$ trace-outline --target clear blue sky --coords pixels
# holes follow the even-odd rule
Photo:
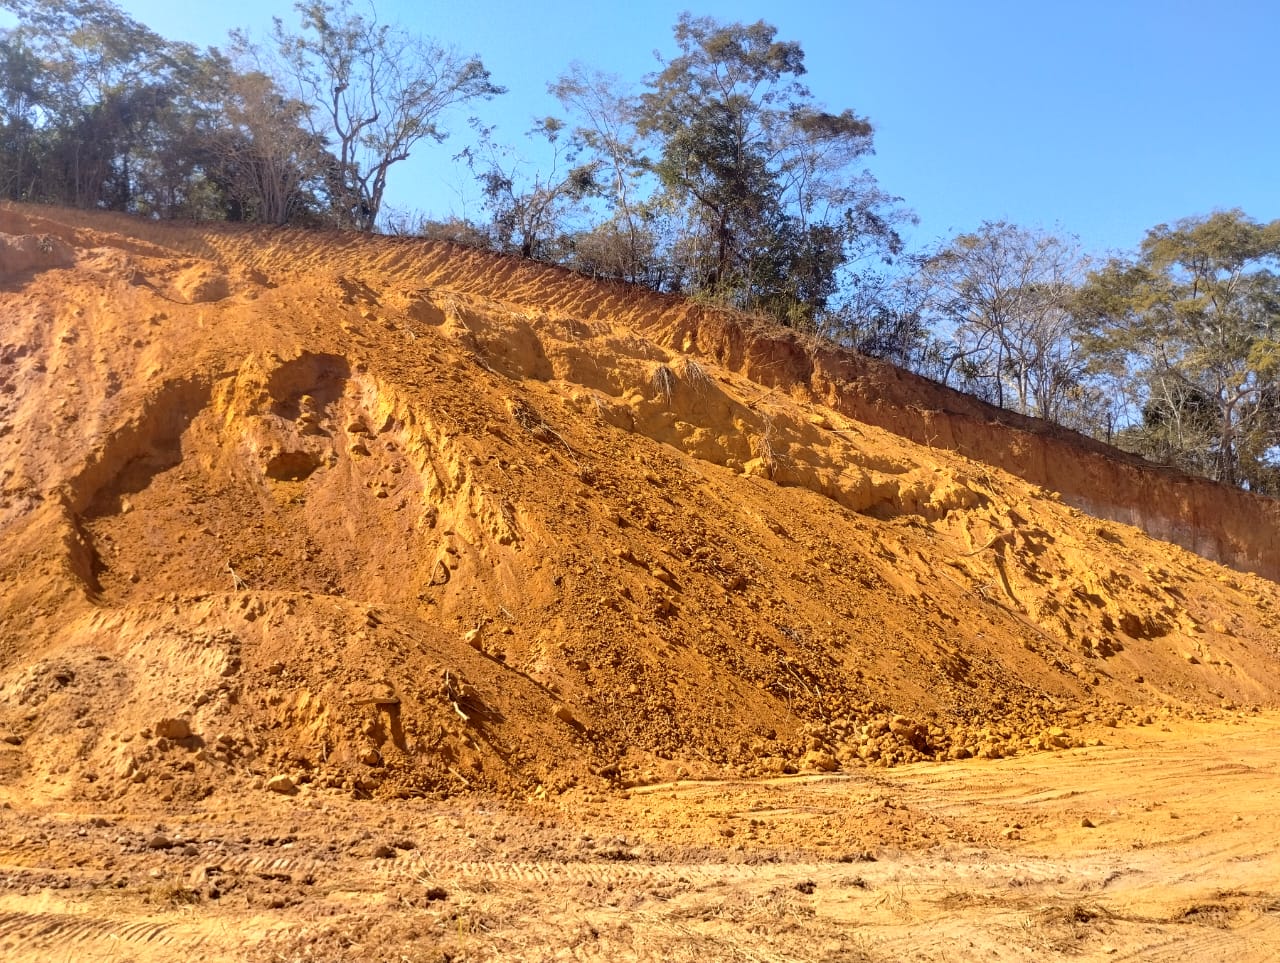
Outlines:
[[[1240,207],[1259,220],[1280,218],[1280,107],[1275,66],[1280,57],[1280,4],[1273,0],[1020,0],[793,0],[603,3],[598,0],[461,0],[427,3],[412,0],[377,0],[379,15],[481,56],[508,94],[475,110],[506,140],[517,141],[532,119],[556,109],[544,88],[574,60],[638,81],[655,66],[654,50],[672,54],[671,28],[682,9],[740,22],[764,18],[805,49],[810,89],[829,109],[853,108],[876,125],[876,154],[868,164],[886,191],[900,195],[921,219],[909,236],[916,247],[992,218],[1075,233],[1092,252],[1134,248],[1150,226],[1215,209]],[[220,46],[232,26],[266,37],[272,15],[293,18],[288,0],[221,0],[209,4],[166,0],[122,0],[120,6],[164,37]],[[477,193],[465,171],[453,170],[447,158],[463,144],[458,141],[392,173],[388,200],[398,207],[478,216]]]

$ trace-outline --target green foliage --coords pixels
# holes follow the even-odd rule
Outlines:
[[[143,157],[167,150],[175,135],[171,122],[173,109],[185,96],[184,83],[191,65],[190,48],[167,43],[110,3],[89,3],[82,0],[5,0],[2,6],[18,17],[18,26],[0,35],[5,58],[4,79],[6,170],[12,171],[6,187],[9,197],[131,209],[138,186],[135,167]]]
[[[872,127],[849,109],[834,115],[817,105],[799,79],[805,72],[803,51],[798,43],[776,41],[776,29],[767,23],[729,24],[683,14],[673,32],[680,54],[648,78],[635,106],[636,134],[652,143],[657,156],[646,163],[659,182],[664,206],[682,213],[688,232],[682,252],[688,259],[687,283],[694,289],[721,293],[742,308],[767,310],[791,322],[808,320],[825,308],[839,284],[839,272],[855,254],[868,249],[887,257],[902,250],[891,202],[855,164],[872,150]]]
[[[371,228],[382,206],[389,171],[422,139],[444,140],[443,117],[452,107],[499,93],[481,62],[353,12],[350,0],[299,3],[302,29],[294,34],[276,20],[279,61],[266,55],[239,33],[233,35],[232,58],[162,39],[107,0],[0,0],[19,20],[17,28],[0,32],[0,169],[5,176],[0,188],[10,198],[109,208],[159,216],[222,217],[278,223],[312,217],[323,207],[339,224]]]
[[[1091,347],[1095,368],[1114,371],[1129,369],[1144,388],[1143,418],[1126,439],[1135,449],[1234,484],[1275,493],[1277,448],[1280,444],[1280,276],[1280,221],[1257,223],[1236,210],[1156,227],[1149,232],[1136,259],[1112,261],[1093,275],[1080,295],[1079,307],[1094,320]]]
[[[128,16],[114,3],[77,0],[4,0],[0,4],[18,17],[17,28],[0,32],[0,101],[4,106],[0,139],[0,167],[7,175],[0,188],[11,199],[108,208],[152,216],[284,220],[315,204],[308,185],[324,149],[301,128],[298,106],[287,101],[263,73],[238,71],[222,54],[164,40]]]

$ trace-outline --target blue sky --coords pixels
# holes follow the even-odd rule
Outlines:
[[[850,106],[876,125],[876,155],[867,163],[885,190],[901,196],[921,221],[909,234],[915,248],[994,218],[1077,234],[1092,252],[1134,248],[1150,226],[1184,217],[1237,206],[1261,221],[1280,217],[1280,107],[1274,66],[1280,46],[1280,4],[1266,0],[1080,0],[1070,3],[992,0],[843,0],[839,2],[640,2],[633,5],[581,0],[455,0],[451,3],[377,0],[381,20],[393,20],[482,57],[509,94],[475,109],[506,141],[518,141],[532,119],[556,110],[545,86],[575,60],[638,81],[655,66],[654,51],[672,54],[671,27],[682,10],[738,21],[768,20],[782,39],[799,41],[806,52],[807,81],[817,98],[836,111]],[[291,20],[292,6],[281,0],[220,0],[216,3],[122,0],[128,13],[166,37],[219,46],[236,25],[265,38],[272,14]],[[480,214],[474,183],[448,159],[463,144],[457,140],[392,172],[389,203],[432,213]]]

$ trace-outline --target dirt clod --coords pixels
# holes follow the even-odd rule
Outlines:
[[[173,740],[182,740],[190,737],[192,733],[189,722],[185,719],[179,718],[162,718],[151,727],[155,737]]]

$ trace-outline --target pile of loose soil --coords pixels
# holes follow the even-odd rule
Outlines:
[[[1277,503],[1154,468],[1080,437],[996,410],[878,363],[805,343],[791,332],[693,304],[447,244],[282,230],[186,227],[13,206],[0,214],[0,792],[55,799],[195,799],[220,791],[415,796],[482,790],[523,798],[704,775],[821,772],[1068,749],[1113,728],[1274,703],[1277,690]]]

